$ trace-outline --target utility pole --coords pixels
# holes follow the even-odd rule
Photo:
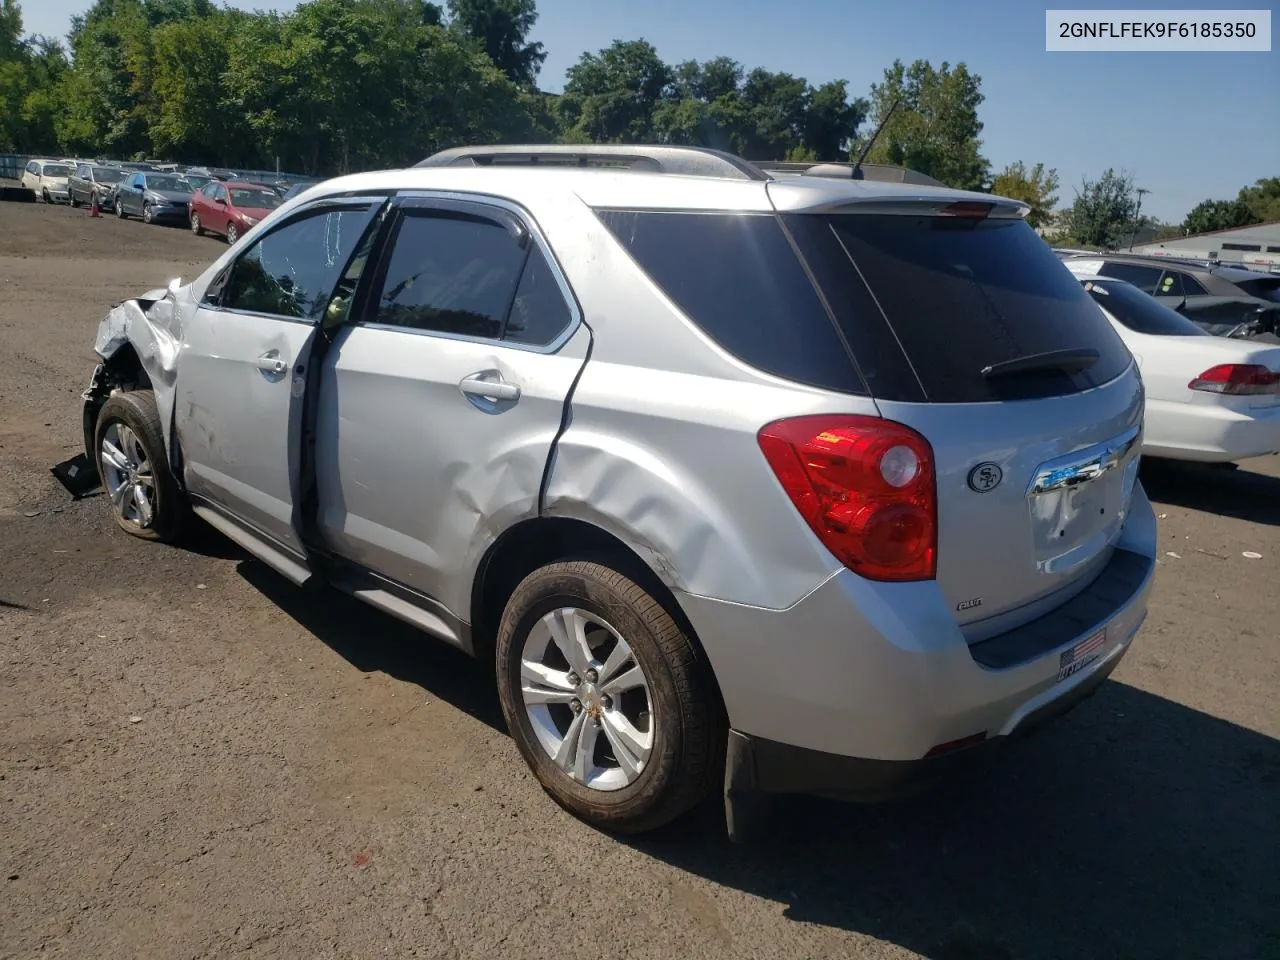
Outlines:
[[[1137,206],[1135,216],[1135,224],[1134,229],[1131,235],[1128,251],[1132,252],[1134,241],[1136,237],[1136,233],[1140,230],[1142,225],[1141,210],[1143,196],[1151,191],[1145,188],[1137,188]]]

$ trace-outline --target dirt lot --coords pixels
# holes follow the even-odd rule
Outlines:
[[[1002,760],[990,775],[899,806],[863,809],[802,800],[781,805],[757,846],[730,847],[714,803],[661,836],[627,844],[592,831],[560,812],[526,773],[502,726],[492,687],[470,661],[342,595],[305,595],[210,531],[186,551],[144,544],[115,531],[101,496],[73,503],[47,472],[78,445],[78,396],[91,370],[95,323],[114,301],[195,272],[223,248],[179,229],[88,218],[84,210],[0,203],[0,957],[195,957],[247,954],[287,957],[627,957],[1232,958],[1280,958],[1280,461],[1252,462],[1238,472],[1147,468],[1144,478],[1161,515],[1162,566],[1149,620],[1132,653],[1094,699]]]

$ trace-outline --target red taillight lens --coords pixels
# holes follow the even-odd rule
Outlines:
[[[936,575],[937,510],[932,447],[923,437],[906,426],[874,417],[817,415],[776,421],[763,427],[757,436],[761,449],[790,499],[827,549],[852,571],[869,579],[887,581],[929,580]]]
[[[1255,364],[1222,364],[1210,368],[1188,383],[1191,390],[1232,395],[1280,394],[1280,373],[1276,373],[1261,365]]]
[[[947,216],[983,219],[989,216],[995,204],[975,201],[961,201],[947,205],[939,211],[941,215]]]

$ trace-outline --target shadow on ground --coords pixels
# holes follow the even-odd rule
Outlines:
[[[1274,960],[1280,951],[1280,742],[1113,680],[1075,711],[1009,751],[984,770],[916,800],[893,805],[853,806],[801,798],[781,799],[749,846],[729,844],[718,797],[654,836],[620,841],[657,860],[719,884],[784,905],[787,918],[876,937],[936,960],[1029,960],[1220,958],[1224,960]],[[503,726],[492,684],[472,659],[337,591],[298,589],[255,560],[238,565],[243,578],[361,672],[380,671],[410,683],[501,730]]]
[[[1152,501],[1274,526],[1280,526],[1280,478],[1251,471],[1247,461],[1239,469],[1229,469],[1220,466],[1144,458],[1141,467],[1142,483]]]
[[[250,559],[239,564],[237,570],[244,579],[288,615],[361,672],[381,672],[405,682],[412,683],[501,732],[506,732],[495,688],[475,660],[455,648],[345,594],[323,586],[298,588],[261,562]]]

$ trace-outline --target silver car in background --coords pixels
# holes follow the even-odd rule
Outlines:
[[[1144,388],[1128,351],[1086,293],[1024,221],[1022,203],[935,187],[816,175],[774,176],[734,156],[693,148],[621,147],[480,147],[440,153],[412,169],[343,176],[312,187],[256,225],[197,278],[122,304],[103,319],[95,346],[101,362],[85,395],[84,434],[120,527],[141,538],[178,540],[192,511],[296,583],[327,581],[491,665],[511,735],[546,791],[577,816],[612,831],[639,832],[667,823],[722,786],[731,824],[758,794],[796,791],[872,800],[921,787],[951,765],[1025,731],[1090,694],[1124,656],[1145,616],[1155,558],[1155,518],[1137,477]]]

